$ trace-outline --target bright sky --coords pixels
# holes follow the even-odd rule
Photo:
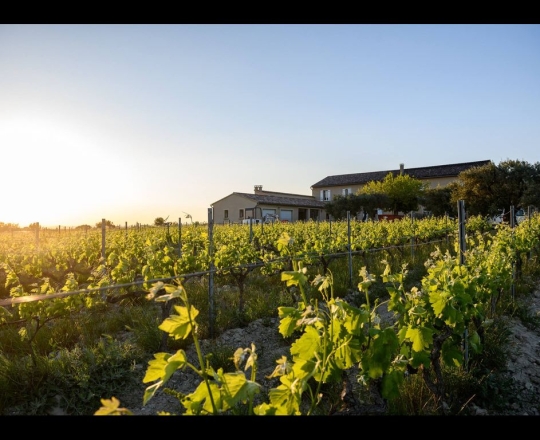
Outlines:
[[[540,160],[540,25],[374,25],[247,24],[107,25],[3,25],[0,29],[0,222],[18,224],[22,227],[38,221],[43,227],[93,225],[105,218],[119,225],[152,224],[157,216],[187,223],[186,212],[196,221],[207,222],[210,205],[233,192],[252,192],[255,184],[271,191],[311,194],[311,185],[330,175],[398,169],[401,162],[410,168],[489,159],[497,163],[508,159],[523,160],[533,164]]]

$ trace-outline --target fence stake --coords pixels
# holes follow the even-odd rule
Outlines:
[[[104,264],[105,262],[105,239],[106,221],[104,217],[102,220],[101,230],[102,228],[102,245],[101,254]]]
[[[414,222],[413,211],[411,211],[411,228],[412,232],[411,239],[411,260],[414,264],[414,243],[415,239],[414,228]]]
[[[182,254],[182,248],[181,231],[182,224],[181,221],[181,217],[179,217],[178,222],[178,257],[181,258]]]
[[[351,234],[350,215],[350,211],[347,211],[348,239],[348,249],[349,271],[349,284],[352,289],[353,282],[352,267],[352,257],[351,238]]]
[[[209,308],[209,328],[210,338],[214,337],[214,272],[213,247],[213,215],[212,208],[208,208],[208,251],[210,263],[209,266],[209,284],[208,288]]]
[[[515,258],[513,262],[512,260],[512,275],[511,294],[512,302],[514,302],[515,298],[515,291],[516,269],[516,263]],[[510,219],[509,224],[513,231],[515,227],[515,220],[514,207],[512,204],[510,207]],[[512,231],[512,239],[514,238],[514,232]],[[517,252],[516,254],[516,259],[517,257]]]
[[[445,212],[445,232],[446,244],[448,247],[449,242],[448,227],[448,213]]]
[[[35,237],[36,247],[37,252],[39,252],[39,222],[37,222],[36,225]]]
[[[466,243],[465,236],[466,232],[465,227],[465,215],[464,200],[458,200],[458,206],[459,240],[459,258],[460,264],[464,264],[465,260],[465,250]],[[463,338],[464,360],[464,365],[465,371],[468,371],[468,329],[466,324]]]

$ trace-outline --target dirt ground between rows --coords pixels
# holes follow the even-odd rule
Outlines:
[[[465,414],[481,416],[486,415],[540,415],[540,328],[529,329],[516,317],[509,317],[508,321],[511,332],[509,347],[510,355],[508,359],[506,374],[514,378],[513,391],[514,398],[509,401],[505,409],[493,412],[475,405],[473,400]],[[228,330],[218,337],[216,341],[202,341],[203,351],[213,345],[222,344],[229,347],[245,348],[255,344],[258,355],[258,364],[257,381],[266,391],[278,385],[279,379],[266,379],[276,366],[275,361],[289,354],[289,347],[278,331],[278,318],[254,321],[244,328]],[[181,414],[182,408],[177,399],[161,390],[143,407],[142,402],[144,391],[147,385],[142,382],[147,365],[138,365],[138,372],[141,378],[140,385],[127,390],[116,397],[120,400],[121,406],[127,408],[135,415],[156,415],[162,411],[174,414]],[[184,393],[191,393],[199,383],[199,378],[192,371],[187,370],[175,372],[165,387]],[[531,314],[540,316],[540,288],[526,298],[524,305],[529,308]],[[381,403],[371,402],[365,407],[349,411],[350,414],[384,414],[384,409]],[[195,365],[198,365],[193,347],[185,351]],[[356,381],[352,370],[350,376],[351,383]]]

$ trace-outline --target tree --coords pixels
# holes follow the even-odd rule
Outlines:
[[[362,207],[363,211],[368,213],[370,219],[375,218],[378,209],[390,205],[390,202],[387,194],[383,193],[374,192],[369,194],[358,194],[359,202]]]
[[[163,226],[165,223],[165,221],[163,217],[157,217],[156,219],[155,217],[154,224],[156,226]]]
[[[14,229],[19,229],[19,224],[9,223],[0,222],[0,232],[5,231],[10,231]]]
[[[343,219],[347,217],[347,211],[351,212],[351,216],[355,216],[362,208],[359,197],[353,194],[350,194],[346,196],[336,195],[333,200],[325,204],[325,211],[329,214],[336,219]]]
[[[396,215],[400,212],[407,212],[417,210],[419,206],[420,199],[423,193],[429,187],[429,182],[423,182],[406,174],[402,174],[395,176],[389,172],[385,177],[383,181],[371,181],[358,190],[358,194],[384,194],[388,197],[385,206],[378,206],[381,208],[390,210]]]
[[[540,162],[532,165],[525,161],[513,160],[507,160],[499,163],[498,168],[500,184],[496,186],[498,199],[503,203],[503,207],[513,206],[517,209],[530,204],[538,206],[540,199],[540,195],[537,191],[540,181]]]
[[[114,228],[116,227],[113,222],[109,220],[105,220],[105,224],[107,227]],[[102,222],[99,222],[95,224],[97,228],[101,228],[102,224]]]
[[[535,170],[534,176],[527,182],[527,186],[523,194],[521,202],[521,207],[525,209],[526,208],[531,205],[540,208],[540,163],[537,163],[533,166]]]
[[[360,211],[367,212],[370,218],[374,218],[378,208],[386,206],[390,204],[387,194],[382,193],[356,194],[350,194],[346,196],[336,195],[332,201],[325,204],[325,211],[336,219],[345,219],[347,215],[347,211],[351,212],[351,216],[356,216]]]
[[[486,215],[489,213],[493,214],[497,212],[498,204],[495,195],[495,188],[498,174],[496,165],[492,162],[483,166],[471,168],[460,173],[456,182],[452,186],[451,201],[455,206],[459,200],[464,200],[466,209],[469,215]]]
[[[452,204],[451,200],[452,192],[452,188],[449,184],[448,186],[442,187],[430,188],[426,189],[420,199],[420,203],[424,208],[426,210],[431,212],[435,216],[443,216],[447,213],[457,217],[457,204]]]
[[[84,225],[80,225],[75,228],[75,229],[80,230],[86,230],[91,229],[91,226],[87,224],[82,224]]]
[[[496,165],[492,163],[479,167],[474,167],[459,174],[456,182],[451,186],[452,190],[451,203],[456,205],[458,200],[464,200],[467,212],[472,215],[495,215],[501,209],[508,211],[511,205],[516,209],[531,205],[540,207],[540,163],[530,164],[524,161],[514,160],[506,160]]]

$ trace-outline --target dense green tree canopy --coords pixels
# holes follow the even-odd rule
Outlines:
[[[75,228],[75,229],[79,229],[86,230],[91,229],[91,226],[87,224],[83,224],[85,225],[80,225]]]
[[[336,196],[333,201],[326,204],[326,211],[336,219],[345,218],[348,210],[354,215],[361,211],[368,212],[371,219],[374,217],[377,208],[390,210],[395,214],[418,210],[420,205],[438,217],[446,214],[457,215],[457,204],[459,200],[465,200],[465,209],[469,215],[493,215],[504,209],[507,213],[513,205],[516,211],[520,208],[526,209],[530,206],[540,208],[540,163],[530,164],[524,161],[514,160],[507,160],[496,165],[492,162],[480,167],[471,168],[459,174],[457,180],[444,187],[430,188],[428,182],[423,182],[408,175],[394,175],[390,173],[381,181],[373,181],[366,183],[355,195]]]
[[[362,208],[361,204],[360,206],[358,195],[350,194],[346,196],[336,195],[331,202],[326,203],[325,208],[326,212],[331,215],[335,219],[344,219],[347,215],[347,211],[350,211],[351,216],[355,216]]]
[[[492,163],[479,167],[475,167],[461,173],[455,183],[450,186],[452,190],[451,203],[456,204],[458,200],[464,200],[467,212],[471,215],[494,215],[500,210],[509,211],[511,205],[516,209],[525,208],[531,205],[540,207],[540,163],[530,164],[524,161],[514,160],[506,160],[496,165]]]
[[[377,208],[388,206],[389,202],[387,195],[382,193],[373,193],[369,194],[350,194],[346,196],[337,195],[331,202],[327,202],[325,206],[326,212],[336,219],[345,219],[347,216],[347,211],[349,211],[352,217],[357,216],[359,212],[364,212],[368,214],[368,218],[373,219],[375,216]]]
[[[116,227],[113,222],[109,220],[105,220],[105,226],[112,228],[114,228]],[[99,228],[101,228],[102,224],[101,220],[100,222],[96,223],[96,227]]]
[[[364,212],[368,213],[370,219],[374,219],[376,215],[377,209],[385,207],[390,205],[390,201],[388,195],[384,193],[378,192],[372,192],[374,193],[366,194],[362,193],[355,195],[359,198],[359,203],[362,207]]]
[[[419,207],[419,202],[423,193],[429,186],[429,182],[423,182],[406,174],[394,176],[392,173],[388,173],[383,181],[370,181],[359,190],[359,194],[384,194],[388,197],[386,206],[379,206],[379,208],[390,210],[394,213],[416,211]]]
[[[431,212],[435,216],[443,216],[446,214],[453,216],[457,216],[457,205],[451,202],[452,188],[449,184],[448,186],[443,187],[429,188],[425,190],[420,199],[420,203],[424,208],[426,210]]]

